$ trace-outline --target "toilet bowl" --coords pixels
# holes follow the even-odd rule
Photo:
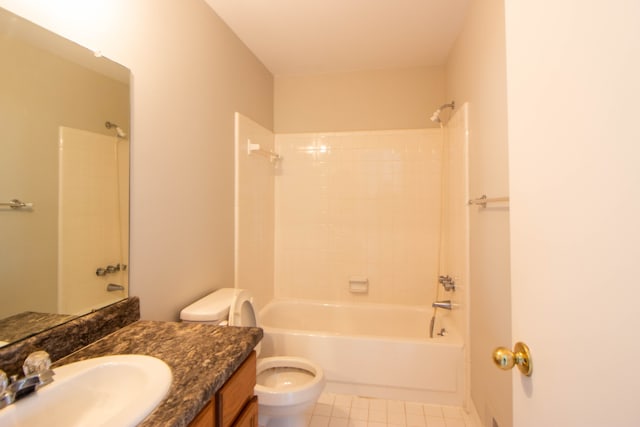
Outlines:
[[[256,384],[254,391],[258,397],[260,426],[269,427],[301,427],[306,425],[306,413],[315,403],[324,388],[325,378],[321,367],[309,360],[297,357],[276,356],[258,359]],[[186,322],[209,323],[234,326],[259,326],[258,317],[253,304],[250,291],[232,288],[222,288],[195,302],[181,311],[180,318]],[[256,353],[260,356],[260,343],[256,347]]]
[[[324,388],[324,377],[322,369],[316,364],[304,358],[278,356],[259,359],[257,363],[257,381],[254,391],[258,397],[260,425],[271,427],[296,427],[306,425],[306,413],[315,403]]]

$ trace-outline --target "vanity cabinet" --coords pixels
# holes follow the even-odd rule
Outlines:
[[[234,427],[258,427],[258,401],[257,396],[253,396],[247,404],[244,409],[233,424]]]
[[[188,427],[258,427],[258,406],[257,397],[253,395],[256,382],[256,354],[254,350],[238,369],[194,419]]]
[[[191,422],[188,427],[210,427],[214,426],[214,401],[212,400],[207,403],[207,404],[200,412]]]

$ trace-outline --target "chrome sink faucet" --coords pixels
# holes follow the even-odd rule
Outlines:
[[[0,370],[0,409],[4,408],[41,387],[53,382],[54,371],[50,369],[51,361],[48,353],[41,351],[37,351],[28,355],[23,365],[24,377],[19,379],[14,375],[9,379],[4,371]]]

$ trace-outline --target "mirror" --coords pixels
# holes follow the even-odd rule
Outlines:
[[[129,141],[130,117],[129,70],[93,52],[0,8],[0,153],[0,320],[0,345],[15,341],[128,297]]]

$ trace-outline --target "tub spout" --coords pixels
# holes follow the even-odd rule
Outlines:
[[[451,300],[445,300],[443,301],[436,301],[432,303],[432,307],[437,308],[445,309],[447,310],[451,310],[452,308],[452,304]]]

